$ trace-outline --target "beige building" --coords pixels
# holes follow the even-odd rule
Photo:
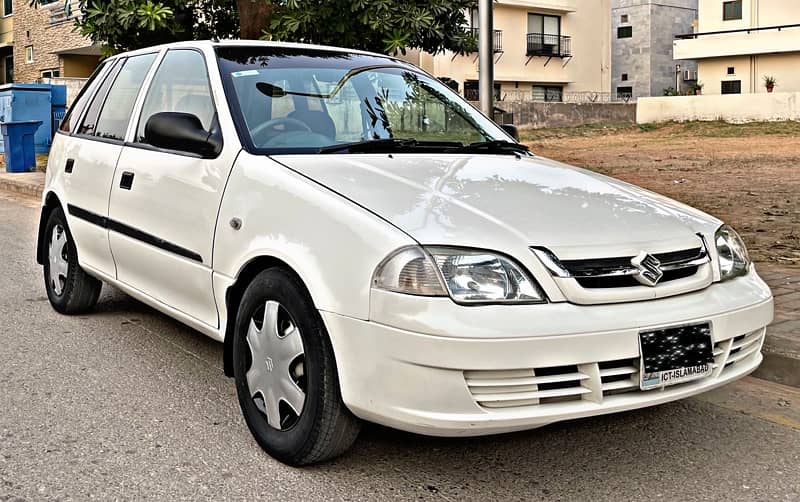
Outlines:
[[[710,0],[699,0],[697,29],[695,33],[680,36],[674,43],[674,59],[693,59],[698,61],[698,79],[703,85],[702,94],[767,93],[764,76],[774,77],[776,81],[775,92],[791,92],[800,91],[800,0],[740,0],[732,1]]]
[[[101,55],[100,47],[94,45],[77,31],[74,18],[79,14],[79,0],[70,0],[68,4],[61,0],[41,0],[38,7],[30,6],[30,0],[3,0],[13,6],[13,79],[17,82],[33,82],[42,78],[65,77],[88,77],[100,61]]]
[[[514,100],[561,101],[570,93],[579,92],[606,93],[611,92],[610,65],[611,53],[610,0],[495,0],[494,5],[495,95],[497,100]],[[459,55],[446,52],[435,55],[424,53],[409,54],[409,59],[437,77],[457,82],[459,90],[469,99],[478,100],[478,53]],[[471,29],[478,35],[478,16],[476,11],[467,16]]]

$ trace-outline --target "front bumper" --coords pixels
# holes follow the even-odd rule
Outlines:
[[[343,400],[353,413],[364,419],[411,432],[440,436],[466,436],[490,434],[533,428],[559,421],[651,406],[704,392],[750,373],[760,364],[765,328],[773,318],[773,302],[768,286],[754,273],[695,293],[646,302],[593,306],[554,303],[549,305],[460,307],[445,298],[417,298],[374,290],[371,310],[376,321],[365,321],[322,311],[335,351]],[[657,390],[638,390],[639,331],[699,322],[711,322],[715,349],[715,367],[711,377]]]

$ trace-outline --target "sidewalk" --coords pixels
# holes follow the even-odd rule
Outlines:
[[[800,267],[792,267],[769,263],[758,263],[757,268],[759,273],[771,287],[775,298],[775,319],[768,329],[763,351],[765,358],[760,368],[756,371],[755,376],[787,385],[800,387]],[[40,199],[44,184],[44,172],[18,173],[7,173],[0,171],[0,190]]]
[[[40,171],[25,173],[7,173],[0,169],[0,190],[17,193],[18,194],[40,199],[44,187],[45,173]]]

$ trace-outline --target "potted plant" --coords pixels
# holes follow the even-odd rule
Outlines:
[[[776,80],[774,76],[766,75],[764,77],[764,83],[768,93],[772,93],[776,84]]]
[[[702,95],[702,90],[704,85],[703,83],[698,81],[699,82],[694,83],[691,88],[694,92],[695,95]]]

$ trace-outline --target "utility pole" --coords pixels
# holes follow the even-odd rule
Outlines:
[[[494,80],[493,21],[493,0],[479,0],[479,31],[478,35],[479,49],[479,95],[481,111],[491,119],[493,118],[494,100]]]

